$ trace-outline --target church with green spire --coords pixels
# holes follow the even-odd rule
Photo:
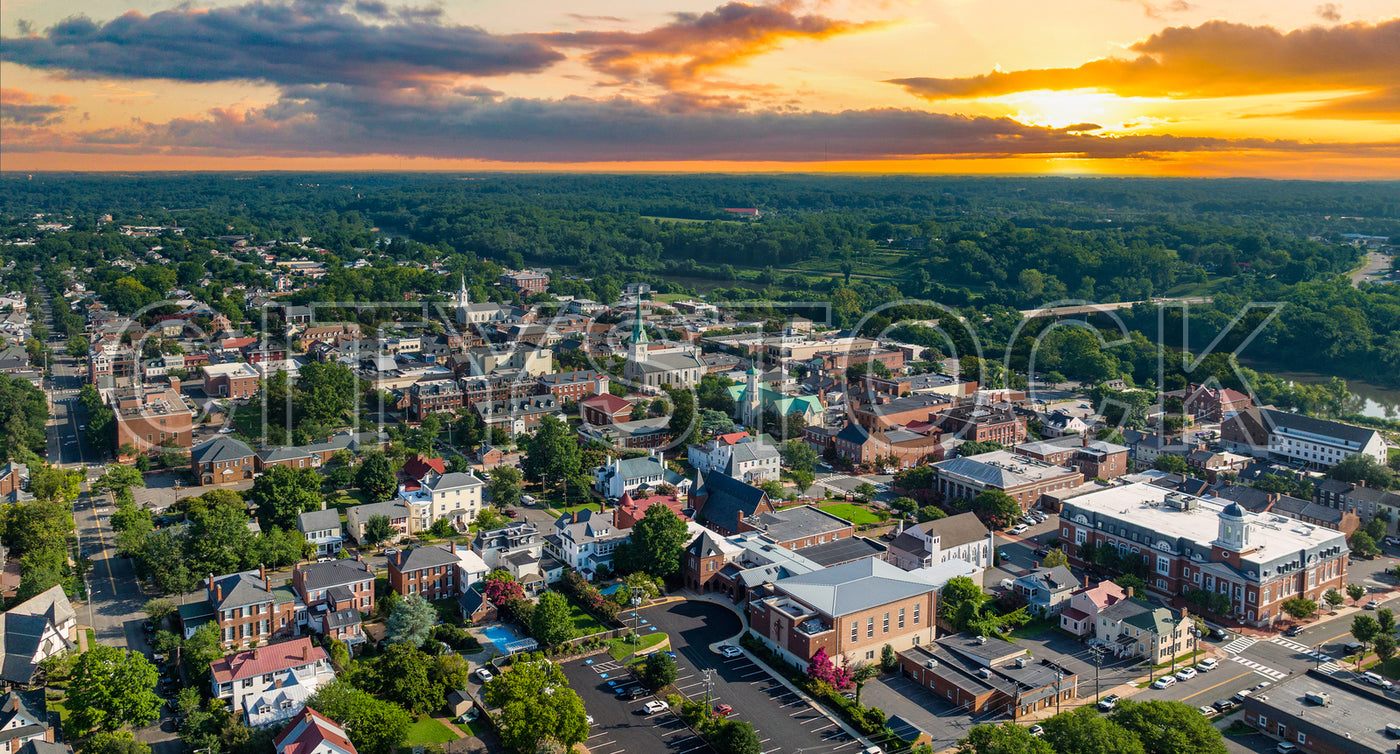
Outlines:
[[[654,341],[647,332],[639,297],[636,307],[630,336],[628,340],[628,356],[623,375],[626,380],[646,391],[659,393],[663,385],[669,385],[676,389],[697,385],[706,372],[706,366],[700,357],[698,347],[692,344]]]

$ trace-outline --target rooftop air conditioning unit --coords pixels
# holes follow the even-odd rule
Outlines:
[[[935,659],[928,659],[925,664],[927,668],[936,668],[938,665],[938,661]]]

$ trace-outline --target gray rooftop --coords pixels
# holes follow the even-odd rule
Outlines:
[[[934,585],[911,573],[878,559],[865,559],[788,578],[777,582],[776,586],[782,591],[831,617],[838,617],[937,590]]]
[[[303,583],[308,590],[322,590],[337,586],[375,579],[373,572],[367,564],[360,561],[347,559],[322,563],[314,563],[302,566]]]
[[[199,463],[209,463],[222,462],[246,458],[255,454],[246,443],[227,436],[220,436],[195,446],[191,451],[192,458]]]
[[[1378,690],[1344,680],[1341,674],[1330,677],[1311,670],[1279,683],[1267,691],[1245,698],[1244,707],[1264,713],[1271,722],[1283,721],[1307,734],[1310,744],[1319,742],[1337,751],[1389,753],[1396,751],[1396,740],[1387,736],[1385,726],[1400,720],[1400,702]],[[1328,694],[1332,699],[1330,705],[1319,705],[1308,702],[1305,695],[1310,694]]]
[[[333,508],[300,513],[298,519],[298,529],[302,532],[337,529],[341,527],[339,510]]]
[[[852,537],[798,549],[799,553],[825,567],[842,564],[863,558],[883,556],[887,548],[879,543],[864,537]]]
[[[853,523],[810,505],[804,505],[770,513],[762,512],[746,518],[745,522],[764,532],[769,538],[776,542],[786,542],[808,537],[816,537],[851,527]]]

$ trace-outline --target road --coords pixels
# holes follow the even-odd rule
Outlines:
[[[1366,261],[1362,266],[1350,274],[1352,284],[1357,287],[1364,282],[1377,282],[1389,270],[1391,262],[1390,258],[1375,251],[1369,251],[1366,256]]]

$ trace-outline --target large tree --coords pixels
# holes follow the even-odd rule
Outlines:
[[[284,530],[296,529],[299,515],[304,512],[320,510],[323,506],[320,474],[314,469],[276,465],[265,470],[255,481],[252,487],[246,494],[247,500],[256,507],[259,522],[264,527],[276,526]]]
[[[393,534],[392,522],[388,516],[383,514],[371,515],[365,524],[362,537],[364,546],[372,547],[389,539]]]
[[[135,487],[145,487],[144,477],[135,467],[122,464],[109,464],[103,473],[92,485],[94,489],[112,492],[116,496],[120,497],[121,493]]]
[[[1101,716],[1090,707],[1086,706],[1073,711],[1054,715],[1044,722],[1044,739],[1058,752],[1078,754],[1145,754],[1143,746],[1132,733],[1115,723]]]
[[[354,405],[358,393],[355,389],[356,379],[347,366],[336,362],[312,362],[301,367],[298,373],[293,400],[299,425],[314,425],[333,428],[343,425],[350,410]]]
[[[254,552],[254,537],[247,527],[249,517],[243,512],[224,507],[214,507],[188,517],[189,529],[183,542],[187,563],[198,573],[228,574],[239,570],[249,564]]]
[[[390,644],[384,655],[375,662],[375,671],[379,678],[384,695],[415,714],[433,713],[445,703],[445,690],[434,680],[434,658],[414,645],[403,643]]]
[[[799,439],[793,439],[785,442],[780,446],[780,450],[783,464],[793,471],[799,471],[812,472],[817,462],[817,453],[806,441]]]
[[[81,754],[150,754],[150,748],[148,744],[135,738],[131,731],[122,730],[120,731],[99,731],[86,738],[82,743],[80,748]]]
[[[1019,503],[1007,493],[993,489],[981,490],[972,500],[971,510],[990,527],[997,528],[1005,527],[1022,514],[1022,510]]]
[[[397,489],[397,482],[392,465],[383,451],[376,451],[369,453],[356,472],[356,484],[371,502],[381,502],[391,498]]]
[[[535,608],[531,615],[530,626],[532,636],[544,647],[553,647],[573,638],[576,634],[571,615],[571,611],[567,598],[559,592],[548,591],[541,595]]]
[[[555,481],[571,478],[580,473],[581,467],[579,446],[575,436],[566,423],[551,416],[545,416],[534,434],[523,442],[524,454],[521,467],[526,479]]]
[[[502,738],[507,747],[516,752],[533,754],[542,742],[552,741],[568,748],[585,740],[589,734],[583,702],[568,685],[568,681],[558,664],[517,659],[509,670],[486,684],[484,695],[487,706],[500,708],[499,718],[502,723]]]
[[[1120,701],[1109,719],[1136,736],[1146,754],[1225,754],[1227,750],[1221,732],[1216,728],[1192,706],[1178,701],[1154,700],[1139,702],[1129,698]]]
[[[658,691],[675,681],[678,673],[676,664],[669,654],[663,651],[656,651],[648,655],[642,667],[641,676],[647,688],[653,691]]]
[[[433,628],[438,624],[438,616],[432,605],[419,594],[410,594],[395,604],[386,622],[386,630],[389,641],[394,644],[407,644],[413,647],[421,647],[431,635]]]
[[[1356,483],[1364,482],[1369,488],[1388,489],[1396,485],[1396,473],[1369,455],[1355,454],[1328,469],[1327,477],[1347,482]]]
[[[157,719],[162,701],[155,691],[158,674],[156,668],[140,653],[99,644],[80,655],[74,666],[68,689],[68,704],[73,725],[81,732],[97,728],[111,732],[127,725],[142,727]]]
[[[210,663],[224,656],[219,628],[215,622],[202,624],[183,644],[182,655],[192,677],[203,678],[208,676]]]
[[[718,754],[759,754],[762,750],[762,741],[751,723],[735,719],[726,719],[719,723],[717,729],[712,737],[712,741]]]
[[[412,720],[404,709],[395,704],[381,700],[341,679],[337,679],[319,689],[306,705],[344,725],[351,742],[360,754],[391,754],[406,739]]]
[[[502,465],[491,470],[487,488],[493,505],[503,508],[508,508],[519,504],[521,497],[521,471],[513,466]]]
[[[937,608],[940,615],[957,630],[962,630],[980,615],[982,607],[990,598],[974,580],[965,576],[958,576],[948,580],[938,593]]]
[[[659,580],[664,580],[680,570],[681,559],[688,536],[685,521],[667,506],[653,505],[647,509],[641,520],[634,524],[629,542],[618,548],[616,559],[621,570],[626,572],[643,571]]]
[[[1056,754],[1055,748],[1042,739],[1031,735],[1027,728],[1010,722],[1006,722],[999,724],[984,724],[973,727],[967,736],[959,741],[957,754]],[[1063,752],[1060,754],[1071,754],[1071,752]]]

